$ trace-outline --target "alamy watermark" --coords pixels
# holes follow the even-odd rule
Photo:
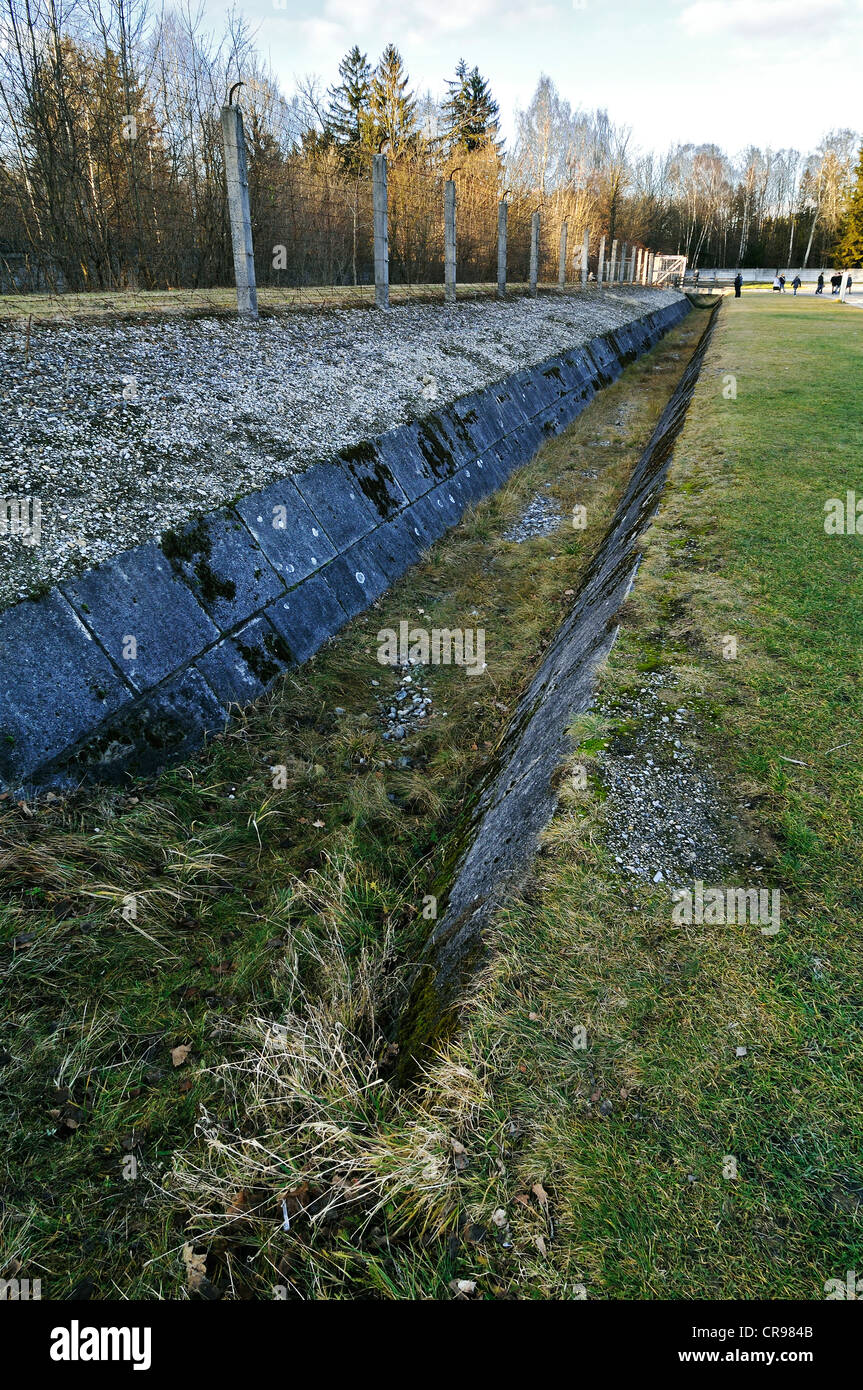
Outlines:
[[[762,934],[772,936],[780,931],[781,889],[729,887],[705,887],[703,881],[697,879],[693,889],[677,889],[672,892],[673,911],[672,919],[675,924],[760,924]]]
[[[0,1279],[0,1301],[41,1301],[41,1279],[21,1279],[17,1278]]]
[[[847,490],[844,498],[830,498],[824,504],[823,510],[827,514],[824,519],[824,531],[829,535],[863,535],[863,496],[858,498],[854,490]]]
[[[851,1300],[863,1300],[863,1277],[858,1277],[855,1270],[848,1270],[845,1279],[836,1278],[828,1279],[824,1284],[824,1292],[826,1300],[830,1301]]]
[[[377,659],[379,663],[393,666],[414,663],[440,665],[456,665],[464,668],[469,675],[481,674],[486,668],[485,655],[485,629],[411,628],[407,621],[400,621],[398,632],[391,628],[383,628],[377,634]]]
[[[41,541],[42,506],[40,497],[0,497],[0,538],[10,536],[19,539],[24,545],[33,546],[39,545]]]
[[[82,1326],[78,1319],[72,1319],[68,1326],[57,1326],[51,1331],[50,1360],[57,1362],[131,1362],[133,1370],[148,1370],[152,1363],[152,1331],[150,1327],[110,1326]]]

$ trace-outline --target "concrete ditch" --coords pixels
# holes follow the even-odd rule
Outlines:
[[[524,369],[433,414],[341,452],[335,461],[316,464],[162,537],[161,544],[143,544],[0,614],[0,788],[28,797],[41,789],[148,774],[187,755],[224,726],[232,708],[255,700],[284,668],[304,662],[351,617],[366,609],[472,504],[497,489],[548,438],[571,423],[597,392],[686,315],[690,304],[682,297],[529,369]]]
[[[567,729],[592,704],[597,668],[613,646],[617,630],[616,616],[635,579],[638,566],[637,543],[659,504],[676,439],[681,429],[715,322],[716,308],[636,467],[601,543],[573,599],[571,610],[547,649],[542,662],[513,715],[500,753],[485,775],[464,830],[463,849],[453,869],[438,923],[430,937],[398,1032],[401,1080],[409,1079],[424,1048],[454,1023],[465,985],[482,955],[484,927],[524,876],[536,852],[541,832],[553,815],[557,800],[553,777],[572,748]]]

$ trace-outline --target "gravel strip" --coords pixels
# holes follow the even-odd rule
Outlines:
[[[662,672],[647,674],[639,693],[614,705],[614,722],[624,721],[627,732],[617,735],[598,763],[605,794],[606,839],[621,874],[637,879],[679,886],[692,883],[695,878],[717,879],[733,859],[721,813],[721,800],[712,770],[698,762],[684,741],[692,716],[685,706],[673,708],[658,695],[667,680]]]
[[[522,543],[532,537],[551,534],[559,528],[562,520],[562,513],[559,506],[549,498],[537,493],[518,519],[503,535],[503,539],[509,542]]]
[[[42,538],[33,546],[0,531],[0,608],[237,497],[464,395],[678,298],[677,293],[633,288],[564,296],[397,307],[385,315],[361,309],[268,318],[255,325],[220,319],[90,323],[36,326],[31,331],[28,357],[21,328],[3,331],[0,361],[0,503],[9,498],[39,498]]]

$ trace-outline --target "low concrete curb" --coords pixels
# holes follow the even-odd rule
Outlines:
[[[0,787],[26,796],[41,788],[145,774],[186,755],[225,725],[231,706],[249,704],[286,667],[304,662],[351,617],[366,609],[475,503],[497,489],[545,440],[571,423],[596,393],[687,314],[690,303],[682,300],[596,338],[587,344],[459,400],[439,414],[405,425],[242,499],[152,543],[129,550],[54,589],[43,599],[22,602],[0,615]]]

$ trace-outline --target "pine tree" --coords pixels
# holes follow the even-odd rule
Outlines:
[[[339,66],[340,83],[329,89],[329,105],[326,120],[326,134],[336,145],[346,163],[354,167],[362,158],[363,153],[373,146],[373,121],[371,113],[372,71],[367,56],[355,45],[345,56]]]
[[[443,105],[447,141],[451,149],[461,148],[469,152],[489,144],[500,150],[503,143],[497,140],[499,109],[490,92],[488,83],[481,75],[477,67],[469,71],[465,60],[461,59],[456,68],[455,78],[448,81],[449,94]]]
[[[841,265],[858,267],[863,265],[863,147],[861,147],[856,173],[856,182],[851,192],[837,243],[837,255]]]
[[[461,143],[462,131],[467,116],[469,74],[466,61],[462,58],[457,63],[454,79],[447,79],[448,94],[442,105],[445,138],[450,147],[455,147]]]
[[[397,154],[404,150],[413,140],[417,132],[416,102],[412,93],[408,91],[408,79],[401,55],[393,44],[388,44],[384,50],[372,79],[371,96],[371,110],[377,142],[389,141],[392,153]]]

